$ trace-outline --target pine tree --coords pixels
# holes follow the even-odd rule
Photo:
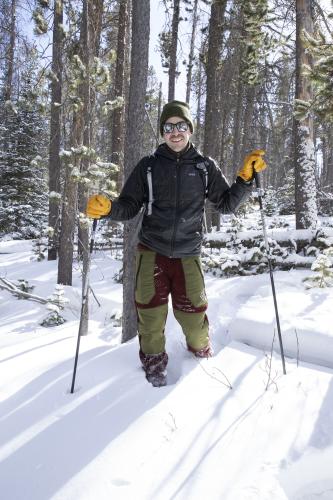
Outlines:
[[[313,117],[309,115],[301,118],[296,113],[295,120],[295,169],[296,229],[314,228],[316,225],[317,215],[315,172],[314,126],[313,121]],[[312,88],[309,78],[304,74],[303,69],[304,65],[312,67],[312,58],[306,49],[303,36],[305,29],[310,35],[313,31],[312,4],[310,0],[296,0],[296,93],[295,98],[306,103],[310,103],[313,97]]]
[[[19,99],[15,102],[0,102],[2,113],[6,108],[6,121],[1,124],[0,173],[0,235],[9,235],[16,238],[32,238],[38,236],[46,223],[47,213],[46,165],[44,161],[46,154],[46,137],[47,123],[41,108],[40,96],[36,92],[37,64],[35,51],[31,48],[27,54],[28,60],[27,65],[21,73],[21,89]]]
[[[308,277],[304,278],[303,282],[307,283],[306,284],[306,288],[310,288],[317,287],[322,288],[329,287],[333,286],[333,276],[332,261],[330,257],[333,257],[333,247],[327,248],[329,249],[324,250],[323,254],[319,254],[319,255],[312,265],[310,269],[316,273]]]

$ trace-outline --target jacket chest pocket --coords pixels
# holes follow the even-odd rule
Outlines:
[[[203,178],[199,171],[196,169],[187,169],[181,177],[181,184],[180,197],[181,201],[183,200],[190,201],[188,200],[197,201],[199,197],[204,199],[205,195],[205,190]]]
[[[171,173],[166,172],[165,175],[160,175],[153,180],[153,192],[154,200],[158,202],[166,202],[171,201],[174,195],[175,191],[175,176]]]

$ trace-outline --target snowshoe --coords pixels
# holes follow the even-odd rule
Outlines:
[[[148,374],[147,372],[146,377],[146,378],[149,383],[150,383],[155,387],[162,387],[167,385],[167,376],[166,371],[162,371],[164,372],[157,372]]]

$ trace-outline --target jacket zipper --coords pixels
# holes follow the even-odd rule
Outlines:
[[[171,252],[170,257],[173,257],[174,251],[174,247],[176,232],[178,224],[179,194],[179,181],[180,173],[179,175],[180,160],[179,156],[177,156],[176,165],[176,204],[174,221],[174,225],[172,238],[171,243]]]

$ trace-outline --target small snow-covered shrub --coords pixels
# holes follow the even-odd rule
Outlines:
[[[113,275],[113,281],[116,283],[122,284],[123,282],[123,268],[120,269],[120,270]]]
[[[29,284],[30,283],[26,280],[24,279],[20,279],[19,278],[17,287],[22,291],[28,293],[30,293],[34,288],[34,286]],[[18,296],[18,299],[21,299],[25,297]]]
[[[47,308],[51,310],[47,316],[45,317],[41,323],[41,326],[48,327],[58,326],[62,324],[66,321],[65,318],[62,317],[60,313],[60,309],[56,306],[51,305],[53,304],[48,304]]]
[[[317,287],[322,288],[329,287],[333,286],[333,275],[332,262],[331,257],[333,257],[333,247],[323,251],[325,252],[319,255],[312,265],[310,269],[316,273],[303,279],[303,280],[307,289]]]
[[[121,327],[122,325],[122,315],[121,311],[117,310],[112,313],[110,317],[111,323],[112,326],[117,327]]]
[[[40,235],[40,237],[33,241],[33,254],[34,254],[31,259],[40,262],[45,259],[48,245],[47,240],[47,239],[44,235]]]
[[[48,299],[50,302],[47,303],[46,308],[50,311],[46,317],[45,317],[41,323],[41,326],[47,327],[51,327],[61,325],[66,321],[61,314],[61,312],[69,301],[68,299],[64,297],[64,290],[62,285],[56,285],[55,289],[52,295]]]

